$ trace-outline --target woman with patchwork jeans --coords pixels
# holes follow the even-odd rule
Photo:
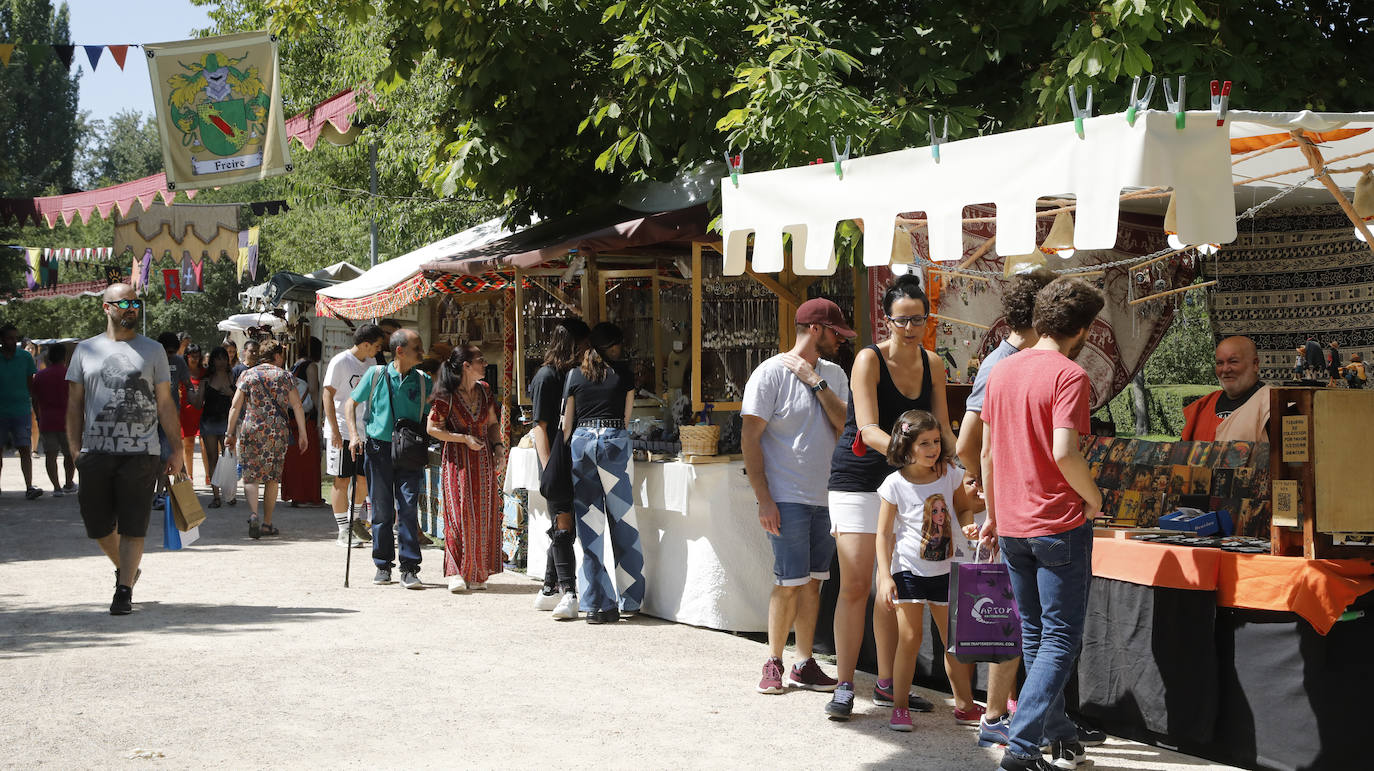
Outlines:
[[[634,513],[630,471],[631,443],[627,425],[633,408],[634,378],[619,360],[623,352],[623,334],[617,325],[602,322],[591,329],[590,344],[579,367],[570,371],[564,393],[564,433],[570,447],[573,468],[574,514],[584,557],[579,574],[580,607],[591,624],[618,622],[621,613],[638,613],[644,599],[643,555]],[[615,561],[614,575],[626,584],[618,591],[610,569],[602,560],[608,535]]]

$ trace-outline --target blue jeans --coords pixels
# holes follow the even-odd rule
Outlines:
[[[423,471],[404,471],[394,469],[391,456],[391,443],[369,438],[365,445],[368,497],[372,506],[373,561],[378,569],[390,569],[396,556],[396,542],[399,538],[399,562],[402,572],[419,572],[421,559],[418,535],[418,502],[423,486]],[[398,533],[393,536],[393,523],[399,521]]]
[[[633,494],[630,476],[631,444],[629,432],[625,429],[577,427],[572,435],[570,444],[574,489],[573,512],[576,520],[577,534],[583,550],[583,559],[579,576],[579,607],[584,612],[617,609],[616,583],[603,560],[605,536],[609,535],[615,563],[613,569],[622,585],[618,594],[618,610],[639,611],[645,595],[644,560],[633,505]],[[611,484],[608,490],[603,483],[603,479]]]
[[[1000,537],[1000,544],[1022,620],[1023,660],[1026,678],[1010,728],[1009,751],[1018,758],[1040,757],[1042,742],[1077,738],[1077,729],[1065,712],[1064,690],[1081,649],[1091,576],[1092,524],[1087,522],[1072,530],[1053,535],[1027,538]]]
[[[775,584],[781,586],[805,586],[813,580],[827,580],[830,576],[830,569],[835,550],[835,538],[830,534],[831,523],[827,506],[787,502],[776,502],[779,513],[779,535],[767,534],[774,553]]]

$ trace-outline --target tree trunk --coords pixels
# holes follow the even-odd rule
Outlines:
[[[1136,436],[1142,436],[1149,433],[1149,418],[1148,414],[1146,385],[1142,368],[1136,375],[1131,382],[1132,403]]]

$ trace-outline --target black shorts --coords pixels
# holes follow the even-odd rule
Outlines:
[[[98,539],[117,531],[122,537],[144,538],[147,532],[155,483],[159,476],[163,463],[156,455],[118,455],[84,452],[75,460],[80,479],[78,498],[82,518],[89,538]]]
[[[366,457],[361,455],[355,459],[348,448],[347,440],[342,447],[337,447],[330,441],[326,440],[326,473],[336,478],[365,478],[364,461]]]
[[[936,605],[947,605],[949,594],[949,574],[929,577],[916,575],[909,571],[901,571],[892,575],[897,589],[897,603],[924,603]]]

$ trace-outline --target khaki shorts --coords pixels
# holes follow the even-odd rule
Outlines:
[[[70,456],[71,454],[67,435],[65,431],[57,432],[44,432],[40,433],[40,444],[43,449],[45,456],[54,456],[60,453],[65,456]]]

